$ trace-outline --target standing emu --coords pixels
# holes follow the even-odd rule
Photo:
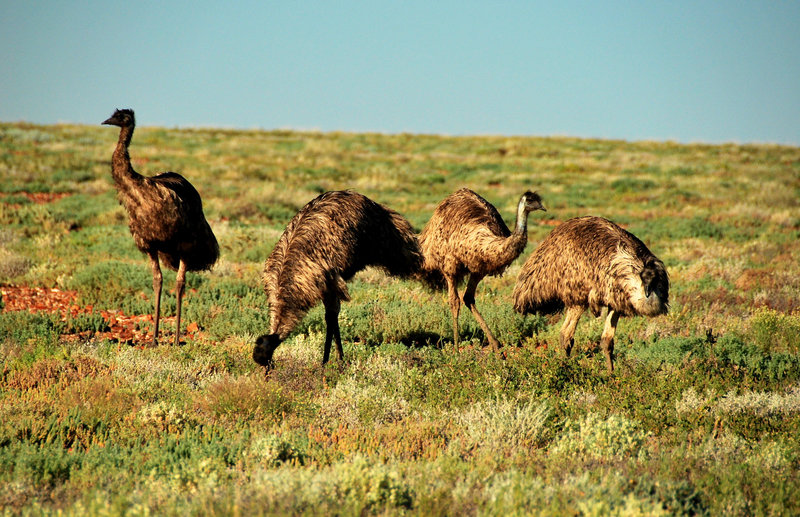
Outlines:
[[[326,333],[322,364],[328,363],[331,341],[335,339],[339,360],[344,359],[338,320],[341,302],[350,300],[345,282],[367,266],[377,266],[392,276],[407,277],[417,274],[422,260],[417,240],[410,223],[398,213],[356,192],[347,190],[326,192],[312,200],[301,209],[290,222],[265,263],[263,279],[269,304],[270,322],[269,333],[258,338],[253,351],[253,359],[257,363],[271,369],[273,352],[309,310],[322,300],[325,308]]]
[[[141,176],[133,169],[128,151],[135,127],[135,121],[133,109],[118,110],[101,124],[120,126],[119,140],[112,156],[112,174],[121,204],[126,208],[129,218],[129,228],[137,247],[149,257],[153,276],[153,287],[155,294],[155,324],[153,344],[157,344],[159,326],[162,279],[159,258],[171,269],[177,271],[176,286],[177,303],[175,345],[179,345],[182,297],[184,293],[186,271],[208,270],[216,261],[219,254],[218,243],[203,213],[201,197],[195,188],[182,176],[173,172],[165,172],[152,177]]]
[[[491,332],[475,304],[475,292],[478,284],[486,275],[500,275],[521,254],[527,242],[527,217],[532,210],[545,210],[539,194],[529,191],[521,196],[517,209],[515,229],[511,232],[494,206],[473,191],[463,188],[444,199],[436,208],[433,215],[420,235],[420,248],[423,255],[422,278],[433,287],[447,287],[452,317],[454,344],[459,343],[458,318],[461,303],[457,289],[464,276],[469,275],[463,298],[464,305],[469,308],[495,350],[499,349],[499,343]]]
[[[619,317],[636,315],[653,316],[664,314],[668,311],[669,279],[664,265],[637,237],[605,218],[587,216],[567,220],[552,231],[531,255],[523,266],[513,292],[515,310],[523,314],[536,312],[547,314],[557,313],[566,307],[566,315],[560,334],[560,343],[569,357],[572,348],[577,322],[587,307],[597,318],[604,306],[609,309],[601,339],[601,346],[605,354],[609,373],[613,373],[613,339]]]

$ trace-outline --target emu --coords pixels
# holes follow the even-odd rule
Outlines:
[[[120,126],[119,140],[112,156],[112,174],[121,204],[125,207],[129,217],[129,228],[138,249],[149,257],[153,278],[155,297],[153,346],[158,344],[162,275],[159,259],[170,269],[177,271],[176,286],[176,296],[177,300],[175,345],[179,345],[182,299],[184,292],[186,271],[209,270],[219,257],[218,243],[203,213],[201,197],[195,188],[182,176],[174,172],[165,172],[152,177],[142,176],[133,169],[128,150],[135,127],[134,111],[130,109],[119,110],[101,124]]]
[[[486,275],[500,275],[521,254],[527,242],[527,216],[533,210],[546,210],[539,195],[529,191],[523,194],[518,202],[515,229],[511,232],[494,206],[474,192],[466,188],[462,188],[444,199],[436,208],[433,215],[422,231],[419,240],[424,259],[421,276],[433,288],[447,287],[449,303],[452,315],[453,337],[456,347],[459,341],[458,322],[461,300],[459,300],[458,287],[464,277],[469,275],[462,301],[476,319],[494,350],[499,350],[499,343],[490,330],[475,304],[475,292],[478,284]]]
[[[309,202],[294,216],[279,239],[264,266],[263,281],[269,304],[270,325],[269,333],[258,338],[253,351],[253,360],[269,370],[273,365],[273,354],[275,350],[310,309],[322,300],[325,310],[326,332],[322,364],[326,364],[329,360],[331,341],[335,340],[339,359],[344,360],[338,319],[341,303],[350,299],[346,283],[357,272],[369,266],[376,266],[392,276],[410,277],[418,273],[422,259],[416,237],[409,222],[397,212],[352,190],[325,192]]]
[[[598,217],[586,216],[568,220],[554,229],[542,242],[523,265],[513,292],[515,310],[523,314],[533,313],[554,314],[566,308],[566,315],[560,333],[560,343],[569,357],[574,341],[574,335],[577,323],[583,313],[588,307],[596,318],[605,306],[608,310],[600,346],[605,354],[608,373],[613,373],[615,331],[619,317],[639,315],[653,317],[668,312],[669,280],[664,263],[649,251],[641,240],[609,220]]]

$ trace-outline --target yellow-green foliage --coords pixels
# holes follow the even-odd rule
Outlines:
[[[640,430],[636,423],[622,416],[611,415],[605,419],[594,413],[590,413],[576,421],[568,421],[561,434],[555,442],[551,450],[555,454],[559,454],[600,459],[612,459],[637,458],[641,451],[649,432]]]

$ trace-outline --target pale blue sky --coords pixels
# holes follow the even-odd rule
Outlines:
[[[800,2],[642,1],[474,2],[470,1],[322,2],[84,2],[0,0],[0,121],[101,123],[116,107],[133,107],[140,125],[304,129],[461,134],[560,135],[638,140],[649,139],[688,142],[773,142],[800,145]]]

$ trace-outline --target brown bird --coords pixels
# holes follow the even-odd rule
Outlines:
[[[394,276],[407,277],[417,274],[422,260],[417,240],[410,223],[398,213],[356,192],[347,190],[327,192],[313,199],[300,210],[290,222],[265,263],[263,280],[269,303],[270,321],[269,333],[258,338],[253,351],[253,360],[259,364],[271,369],[274,351],[310,309],[322,300],[325,308],[326,333],[322,365],[329,360],[331,341],[335,340],[339,360],[344,359],[338,320],[341,303],[350,299],[346,283],[357,272],[369,266],[375,266]]]
[[[177,306],[175,344],[179,345],[182,297],[184,293],[186,271],[209,270],[219,256],[218,242],[204,216],[201,197],[195,188],[182,176],[173,172],[165,172],[152,177],[142,176],[133,169],[128,150],[135,127],[135,119],[133,109],[118,110],[101,124],[120,126],[119,140],[112,156],[112,174],[121,204],[126,208],[129,218],[129,228],[137,247],[149,257],[153,276],[153,287],[155,294],[155,324],[153,344],[157,344],[159,326],[162,279],[159,257],[169,269],[177,270],[176,287]]]
[[[475,291],[479,282],[487,275],[500,275],[521,254],[527,242],[527,217],[532,210],[545,210],[539,194],[529,191],[522,195],[518,203],[515,230],[511,232],[494,206],[473,191],[463,188],[444,199],[436,208],[433,215],[421,233],[419,240],[424,259],[421,276],[433,287],[447,287],[453,323],[454,343],[459,343],[458,319],[461,302],[457,290],[465,275],[469,275],[463,298],[464,305],[469,308],[495,350],[499,349],[499,342],[492,334],[475,304]]]
[[[556,313],[566,308],[566,315],[560,334],[560,343],[569,357],[573,345],[576,326],[581,315],[588,308],[598,317],[605,306],[608,310],[600,345],[605,352],[608,371],[613,372],[613,340],[619,316],[643,315],[652,317],[668,312],[669,280],[665,266],[637,237],[607,219],[588,216],[568,220],[557,227],[546,237],[523,265],[513,292],[515,310],[523,314],[536,312],[546,314]]]

